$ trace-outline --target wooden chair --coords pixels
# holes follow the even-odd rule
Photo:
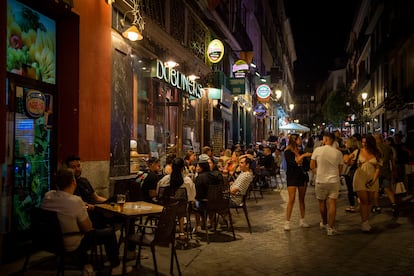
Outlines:
[[[245,195],[243,195],[242,199],[242,203],[241,203],[238,205],[231,205],[230,207],[231,209],[235,209],[236,211],[237,212],[239,208],[243,209],[244,214],[248,225],[249,232],[252,233],[251,228],[250,220],[249,220],[247,207],[246,205],[246,201],[249,191],[247,191]]]
[[[181,272],[177,255],[175,245],[175,237],[176,217],[179,206],[179,202],[175,202],[165,206],[162,212],[156,222],[156,225],[146,224],[139,225],[138,232],[128,237],[128,242],[133,244],[138,245],[139,249],[136,261],[136,266],[140,266],[140,258],[142,247],[150,247],[152,254],[155,274],[159,276],[157,265],[155,247],[158,246],[164,246],[166,247],[171,246],[170,273],[173,276],[174,258],[177,266],[178,274],[181,275]]]
[[[44,251],[55,254],[57,261],[57,268],[56,275],[63,275],[65,268],[65,258],[70,256],[75,257],[78,255],[76,251],[66,251],[64,247],[64,238],[68,236],[79,235],[79,232],[63,233],[60,224],[58,217],[56,212],[42,209],[35,206],[31,211],[31,233],[32,237],[31,242],[31,249],[27,253],[25,261],[22,269],[22,273],[28,271],[28,266],[31,255],[40,251]],[[77,268],[79,265],[79,270],[83,269],[80,265],[80,263],[76,263]]]

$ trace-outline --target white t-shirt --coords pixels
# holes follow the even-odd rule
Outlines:
[[[317,168],[316,169],[316,180],[315,178],[316,183],[339,183],[340,179],[339,172],[339,165],[344,165],[342,153],[337,149],[333,146],[327,145],[315,148],[311,157],[311,160],[315,160]]]
[[[41,207],[43,209],[57,212],[59,221],[62,229],[63,233],[77,232],[81,232],[78,223],[84,221],[88,218],[88,214],[87,209],[85,204],[79,196],[76,196],[63,191],[51,190],[45,194],[44,198],[42,202]],[[78,248],[83,237],[83,233],[78,235],[71,235],[64,238],[64,246],[67,251],[72,251]]]
[[[183,179],[184,179],[184,183],[180,186],[186,188],[187,194],[187,198],[189,202],[195,201],[196,190],[195,189],[195,185],[191,178],[187,176],[184,176]],[[159,187],[165,187],[170,185],[170,181],[171,175],[165,175],[157,184],[157,192],[158,194]]]

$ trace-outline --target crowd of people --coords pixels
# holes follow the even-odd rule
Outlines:
[[[286,220],[283,226],[285,231],[291,230],[291,217],[297,194],[299,203],[300,217],[299,226],[306,228],[311,226],[305,221],[305,198],[308,185],[315,186],[315,193],[321,217],[320,228],[326,230],[327,235],[334,235],[338,233],[335,227],[336,205],[342,180],[347,185],[349,206],[345,211],[353,213],[359,209],[361,220],[361,230],[368,233],[371,229],[369,222],[371,213],[380,213],[379,196],[382,192],[389,198],[393,216],[398,218],[399,210],[393,187],[395,182],[403,182],[411,188],[408,179],[413,172],[409,164],[414,158],[414,151],[403,141],[403,135],[399,133],[391,136],[379,134],[354,135],[345,137],[337,130],[316,135],[291,133],[286,136],[282,133],[277,136],[270,132],[267,140],[250,147],[236,145],[231,148],[222,150],[219,156],[214,156],[211,147],[203,147],[199,157],[193,150],[188,150],[182,158],[175,155],[169,155],[163,168],[159,159],[154,157],[147,159],[148,171],[137,180],[142,192],[143,200],[157,203],[159,187],[185,188],[190,209],[194,210],[195,222],[194,232],[199,233],[206,227],[214,227],[215,220],[202,221],[200,214],[206,207],[207,192],[209,185],[228,184],[231,197],[229,206],[239,206],[252,184],[270,187],[270,177],[279,174],[280,170],[286,173],[288,200],[286,208]],[[122,272],[114,231],[108,230],[108,226],[115,222],[94,212],[94,205],[107,202],[111,199],[98,195],[87,179],[81,176],[82,171],[80,157],[71,155],[66,161],[66,168],[59,170],[56,181],[57,189],[46,193],[41,207],[59,213],[63,231],[78,231],[84,233],[76,239],[68,240],[66,246],[82,251],[82,259],[86,271],[92,271],[85,252],[92,239],[88,233],[93,229],[99,229],[93,233],[102,240],[109,254],[113,276]],[[184,227],[185,219],[183,215],[179,220],[179,239],[186,239]],[[134,253],[135,247],[127,249]]]

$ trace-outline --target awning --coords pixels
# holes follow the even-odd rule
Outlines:
[[[311,130],[307,127],[303,125],[296,123],[289,123],[289,124],[282,126],[279,127],[279,129],[284,130],[290,130],[306,132],[310,131]]]

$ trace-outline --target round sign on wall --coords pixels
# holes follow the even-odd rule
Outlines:
[[[224,47],[223,43],[219,40],[218,39],[214,39],[209,43],[207,51],[208,59],[209,61],[213,63],[217,63],[220,62],[223,57],[224,53]]]
[[[264,101],[268,100],[271,94],[271,88],[266,84],[261,84],[263,85],[259,85],[256,90],[256,94],[258,98],[258,100]]]

